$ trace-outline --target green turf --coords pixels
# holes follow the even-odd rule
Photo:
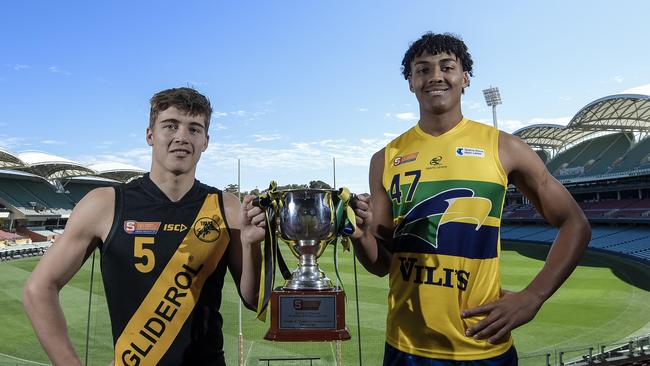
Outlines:
[[[590,252],[570,279],[544,306],[534,321],[514,331],[515,342],[524,364],[543,364],[543,356],[526,358],[527,355],[540,355],[554,349],[577,349],[576,356],[582,354],[587,346],[617,341],[633,333],[650,322],[650,291],[650,266],[611,255]],[[343,365],[354,365],[358,363],[358,339],[361,334],[363,365],[379,365],[383,351],[387,288],[387,278],[376,278],[358,266],[361,329],[357,325],[353,267],[350,253],[340,253],[340,271],[348,297],[346,314],[353,339],[342,343]],[[3,281],[0,291],[0,365],[26,365],[34,363],[21,362],[7,356],[44,363],[49,362],[38,343],[24,314],[20,300],[23,284],[39,257],[0,263],[0,277]],[[334,365],[335,347],[333,343],[275,343],[262,340],[268,326],[254,319],[254,313],[243,308],[244,351],[247,365],[259,365],[259,358],[273,356],[316,356],[322,359],[314,365]],[[83,357],[85,353],[91,259],[62,292],[61,297],[72,339],[78,353]],[[502,254],[503,283],[506,289],[517,290],[525,286],[541,268],[548,247],[540,245],[519,243],[505,245]],[[111,358],[112,341],[103,290],[96,263],[90,321],[89,344],[89,365],[107,365]],[[238,356],[238,296],[229,277],[224,289],[222,309],[224,320],[225,350],[229,364],[236,365]],[[320,259],[322,269],[334,280],[331,257]],[[285,256],[292,267],[296,262],[293,257]]]

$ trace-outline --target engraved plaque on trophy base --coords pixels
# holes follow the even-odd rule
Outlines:
[[[273,341],[326,341],[347,340],[351,338],[350,334],[345,325],[345,294],[339,287],[331,290],[308,291],[294,290],[285,290],[278,288],[272,292],[270,300],[271,322],[269,330],[264,338]]]

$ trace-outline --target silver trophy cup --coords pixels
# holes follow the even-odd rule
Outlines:
[[[330,241],[336,237],[336,222],[335,207],[333,199],[337,199],[336,191],[320,189],[296,189],[279,191],[280,197],[277,214],[279,222],[278,229],[278,234],[283,241],[287,243],[291,251],[299,260],[299,267],[293,271],[291,279],[284,285],[284,290],[333,290],[332,282],[318,267],[317,259],[321,256]]]

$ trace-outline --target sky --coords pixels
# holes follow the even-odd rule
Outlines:
[[[461,101],[464,116],[491,125],[492,115],[483,98],[482,89],[497,85],[504,103],[497,108],[499,128],[509,133],[535,123],[567,124],[582,107],[602,97],[622,93],[650,94],[650,27],[647,20],[650,1],[421,1],[312,1],[296,0],[254,1],[4,1],[0,7],[0,147],[14,154],[37,150],[85,164],[109,161],[127,163],[148,171],[152,154],[145,140],[150,98],[157,90],[190,85],[209,97],[213,106],[209,146],[196,169],[199,181],[221,188],[238,181],[238,158],[242,190],[267,187],[272,179],[283,185],[319,180],[360,193],[368,190],[368,165],[373,153],[418,122],[418,104],[401,74],[401,60],[409,45],[427,31],[456,33],[465,41],[474,61],[474,76]],[[333,170],[333,159],[336,163],[336,182]]]

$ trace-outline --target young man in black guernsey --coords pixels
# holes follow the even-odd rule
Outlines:
[[[146,132],[146,141],[152,148],[151,172],[133,182],[115,187],[98,188],[90,192],[77,204],[68,221],[64,232],[51,247],[30,276],[24,290],[24,304],[37,336],[54,365],[82,365],[71,343],[58,296],[59,291],[75,274],[95,247],[101,251],[101,267],[115,345],[114,365],[224,365],[222,319],[219,311],[225,271],[229,268],[241,297],[251,309],[257,302],[261,257],[259,243],[263,240],[265,220],[261,210],[250,205],[253,196],[245,197],[243,206],[234,195],[200,183],[195,178],[195,170],[201,154],[208,146],[208,130],[212,109],[207,98],[191,88],[178,88],[161,91],[152,97],[149,127]]]

